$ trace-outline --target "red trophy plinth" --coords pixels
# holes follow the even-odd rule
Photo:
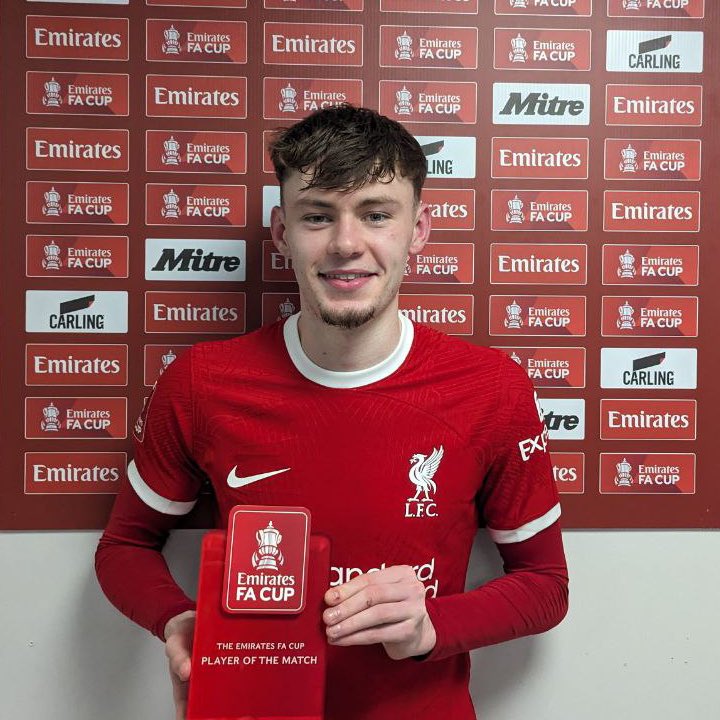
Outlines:
[[[325,606],[323,598],[329,582],[329,541],[324,536],[310,536],[310,514],[305,508],[237,506],[230,513],[227,536],[223,531],[211,531],[203,539],[187,720],[322,720],[324,714],[326,637],[321,617]]]

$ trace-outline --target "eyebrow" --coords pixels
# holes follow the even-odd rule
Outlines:
[[[360,209],[370,206],[382,205],[399,206],[400,202],[391,196],[381,195],[366,198],[359,203],[356,207]],[[303,207],[329,209],[335,208],[335,204],[331,202],[317,198],[301,198],[294,204],[298,207]]]

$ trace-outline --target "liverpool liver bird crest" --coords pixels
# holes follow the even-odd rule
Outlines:
[[[429,456],[418,453],[414,454],[410,459],[412,466],[409,472],[409,479],[416,487],[416,491],[414,497],[408,499],[408,501],[418,501],[422,502],[431,501],[430,493],[435,493],[437,489],[436,484],[433,479],[444,453],[444,449],[442,444],[439,449],[435,448]],[[424,493],[424,497],[420,498],[421,493]]]

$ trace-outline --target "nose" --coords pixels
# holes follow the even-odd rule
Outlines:
[[[338,217],[333,225],[328,251],[333,254],[337,254],[343,257],[353,257],[363,253],[365,245],[363,235],[363,229],[360,220],[350,215],[343,215]]]

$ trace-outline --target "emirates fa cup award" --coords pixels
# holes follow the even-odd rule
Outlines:
[[[293,507],[237,506],[230,512],[227,535],[222,531],[211,531],[203,539],[187,718],[197,720],[322,720],[324,707],[326,637],[322,621],[323,599],[329,580],[329,542],[325,537],[310,535],[310,514],[308,509]]]

